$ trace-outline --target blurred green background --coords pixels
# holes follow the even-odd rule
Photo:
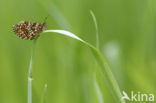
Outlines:
[[[156,0],[0,0],[0,103],[27,103],[27,75],[31,51],[32,41],[27,40],[23,40],[17,37],[12,30],[12,26],[20,21],[24,20],[38,22],[43,22],[44,18],[49,14],[51,14],[47,21],[47,29],[61,29],[68,30],[76,34],[83,39],[94,45],[96,42],[95,29],[93,21],[89,11],[93,10],[98,22],[100,42],[100,49],[109,64],[114,75],[119,85],[121,91],[125,91],[130,95],[130,91],[145,93],[151,93],[156,95],[156,18]],[[53,33],[45,33],[39,37],[37,43],[33,73],[33,103],[41,103],[41,99],[43,91],[44,85],[46,83],[48,84],[46,100],[47,98],[47,103],[99,103],[97,97],[94,84],[94,75],[97,71],[97,78],[99,78],[99,86],[103,99],[105,103],[115,103],[115,102],[110,92],[104,79],[100,76],[100,72],[95,70],[97,67],[95,60],[90,51],[86,46],[79,42],[67,37]]]

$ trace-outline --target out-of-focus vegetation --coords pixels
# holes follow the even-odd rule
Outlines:
[[[22,20],[25,20],[39,22],[43,22],[44,18],[49,14],[51,15],[47,21],[47,29],[64,29],[73,32],[85,40],[94,45],[96,42],[95,28],[90,13],[89,14],[90,9],[94,11],[98,22],[100,43],[100,48],[112,71],[120,87],[121,91],[125,90],[128,94],[132,91],[144,93],[151,93],[156,94],[156,28],[156,6],[155,8],[156,1],[152,0],[77,0],[5,0],[1,0],[0,3],[0,74],[0,103],[27,103],[27,74],[31,52],[32,41],[19,39],[12,31],[12,26]],[[42,35],[38,38],[35,58],[33,72],[33,103],[40,103],[43,91],[44,85],[46,83],[48,84],[47,91],[47,103],[98,103],[96,96],[94,81],[95,72],[97,72],[97,76],[100,90],[105,103],[114,103],[114,99],[109,91],[105,80],[99,75],[101,75],[100,71],[95,71],[98,67],[90,50],[83,44],[72,39],[59,35],[48,33]]]

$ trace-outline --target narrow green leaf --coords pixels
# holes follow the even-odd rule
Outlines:
[[[115,99],[117,103],[125,103],[124,100],[121,99],[122,96],[120,90],[116,81],[107,63],[104,59],[102,55],[99,50],[87,42],[80,38],[74,34],[68,31],[62,30],[45,30],[47,31],[43,31],[45,32],[43,33],[50,32],[56,33],[64,35],[68,37],[70,37],[77,40],[81,42],[90,48],[100,68],[100,70],[104,76],[107,83],[109,87],[111,92]]]
[[[102,93],[100,89],[99,84],[98,84],[96,76],[95,76],[94,77],[94,84],[97,96],[98,102],[100,103],[104,103],[104,99],[102,95]],[[90,10],[90,13],[92,17],[95,27],[96,33],[96,47],[99,51],[100,50],[99,47],[99,38],[98,27],[96,18],[92,10]],[[95,72],[95,75],[98,73],[96,72]]]
[[[98,27],[96,18],[92,10],[90,10],[91,15],[95,26],[96,32],[96,46],[99,50],[99,38]]]

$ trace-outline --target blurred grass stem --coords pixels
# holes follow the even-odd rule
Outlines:
[[[33,78],[32,73],[32,69],[34,57],[35,50],[36,44],[36,40],[37,39],[33,40],[32,46],[31,57],[29,66],[28,75],[28,98],[27,96],[28,100],[28,103],[32,103],[32,82]]]

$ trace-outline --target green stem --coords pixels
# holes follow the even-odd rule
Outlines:
[[[30,62],[29,66],[28,75],[28,103],[32,103],[32,79],[33,81],[32,73],[32,69],[34,56],[36,44],[36,40],[33,40],[32,49]]]

